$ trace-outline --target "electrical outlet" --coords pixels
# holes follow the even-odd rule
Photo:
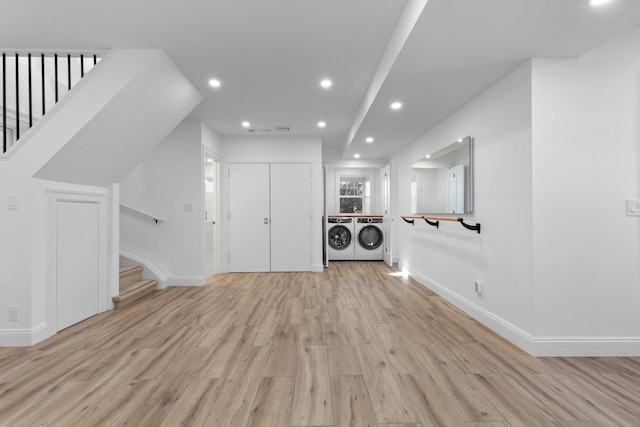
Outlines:
[[[9,321],[19,321],[19,313],[18,306],[9,306],[8,309]]]
[[[477,280],[476,282],[475,280],[475,292],[478,294],[482,294],[483,290],[483,284],[481,281]]]

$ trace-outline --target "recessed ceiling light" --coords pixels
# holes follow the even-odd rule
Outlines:
[[[588,3],[592,6],[600,6],[610,2],[612,0],[590,0],[590,3]]]
[[[390,106],[392,109],[397,110],[401,108],[402,107],[402,103],[395,101],[397,102],[393,102]]]
[[[365,141],[368,143],[372,143],[374,140],[374,138],[372,137],[367,137]]]
[[[358,154],[354,154],[354,158],[358,159],[359,157],[360,159],[360,155]]]
[[[462,137],[460,140],[459,138],[457,142],[459,143],[463,142],[463,141]]]
[[[221,84],[220,80],[215,79],[211,79],[210,81],[209,79],[209,84],[211,87],[218,88],[222,85]]]
[[[250,126],[250,122],[246,121],[243,121],[242,124],[243,127],[248,128]]]
[[[425,157],[428,159],[431,157],[430,153],[429,155],[428,153]]]
[[[322,87],[326,89],[331,87],[332,85],[332,81],[328,79],[323,79],[320,84],[321,86]]]
[[[213,159],[209,158],[207,160],[208,163],[213,163]]]
[[[322,121],[319,121],[317,125],[318,125],[318,127],[322,128],[326,127],[326,122]]]

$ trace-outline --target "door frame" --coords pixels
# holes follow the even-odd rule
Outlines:
[[[201,187],[203,214],[206,209],[206,203],[205,164],[210,157],[215,164],[215,172],[214,183],[215,189],[214,206],[214,210],[210,215],[216,222],[215,226],[218,228],[214,230],[213,237],[213,274],[219,274],[222,272],[221,241],[220,200],[221,202],[221,159],[218,154],[202,145],[201,178]],[[205,266],[205,234],[204,223],[201,224],[203,275],[206,281]]]
[[[46,279],[47,287],[46,320],[49,331],[49,336],[59,332],[57,318],[57,292],[58,288],[57,277],[57,206],[58,202],[87,203],[98,204],[98,259],[98,269],[99,273],[98,284],[98,313],[111,309],[113,305],[109,293],[109,284],[118,273],[111,271],[109,236],[109,189],[86,190],[65,188],[50,188],[46,189],[48,200],[48,214],[49,222]]]
[[[384,249],[384,253],[383,257],[385,262],[391,267],[393,266],[392,240],[391,236],[392,232],[391,200],[391,164],[387,164],[383,169],[383,211],[384,231],[383,235]]]

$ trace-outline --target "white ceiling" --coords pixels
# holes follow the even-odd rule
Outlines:
[[[162,48],[206,98],[189,116],[207,122],[222,135],[274,135],[276,126],[290,126],[288,135],[321,136],[327,154],[349,160],[358,152],[362,159],[385,159],[442,120],[530,57],[577,57],[602,42],[640,22],[640,0],[617,0],[598,8],[590,7],[587,0],[431,0],[421,9],[426,0],[88,0],[41,0],[17,1],[1,0],[0,9],[4,18],[0,30],[0,42],[5,50],[54,49]],[[329,91],[321,89],[318,82],[327,76],[335,83]],[[401,100],[405,106],[397,112],[387,108],[392,100]],[[206,82],[213,77],[220,79],[223,87],[211,89]],[[250,133],[240,123],[248,119],[256,132]],[[324,130],[316,127],[319,120],[328,122]],[[371,145],[363,141],[368,135],[376,139]]]

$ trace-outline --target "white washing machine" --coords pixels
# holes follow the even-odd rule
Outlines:
[[[371,217],[356,218],[355,231],[355,238],[356,242],[355,249],[355,260],[384,260],[383,229],[383,218]]]
[[[355,252],[354,218],[346,217],[328,217],[327,222],[328,258],[330,260],[354,260]]]

